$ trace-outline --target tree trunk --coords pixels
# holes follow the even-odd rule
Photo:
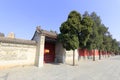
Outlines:
[[[95,49],[93,52],[93,61],[95,61]]]
[[[75,66],[75,50],[73,50],[73,66]]]
[[[89,60],[90,58],[90,51],[88,51],[88,55],[87,56]]]
[[[106,57],[106,50],[105,52],[105,59]]]
[[[99,60],[101,60],[101,51],[99,49]]]
[[[109,53],[111,52],[107,51],[108,57],[109,59]]]

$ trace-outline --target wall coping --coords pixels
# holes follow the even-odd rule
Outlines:
[[[36,42],[31,40],[18,39],[14,38],[1,37],[0,38],[0,42],[7,43],[22,44],[32,45],[36,45]]]

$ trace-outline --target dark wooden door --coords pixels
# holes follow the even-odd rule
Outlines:
[[[46,63],[50,63],[54,62],[55,56],[55,44],[54,43],[46,42],[45,41],[45,45],[44,56],[44,62]]]

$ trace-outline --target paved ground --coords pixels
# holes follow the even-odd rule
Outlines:
[[[29,67],[19,67],[6,70],[0,70],[0,80],[120,80],[120,56],[114,56],[116,57],[111,57],[111,58],[98,61],[92,62],[94,61],[84,61],[80,62],[78,66],[74,66],[74,67],[70,65],[60,64],[46,64],[45,67],[41,68],[33,67],[35,66]]]

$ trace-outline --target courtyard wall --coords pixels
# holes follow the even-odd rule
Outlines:
[[[13,39],[4,37],[0,37],[0,69],[9,68],[9,67],[22,66],[29,65],[33,65],[35,64],[35,60],[36,54],[35,56],[36,52],[36,43],[33,41],[27,40],[17,39]]]

